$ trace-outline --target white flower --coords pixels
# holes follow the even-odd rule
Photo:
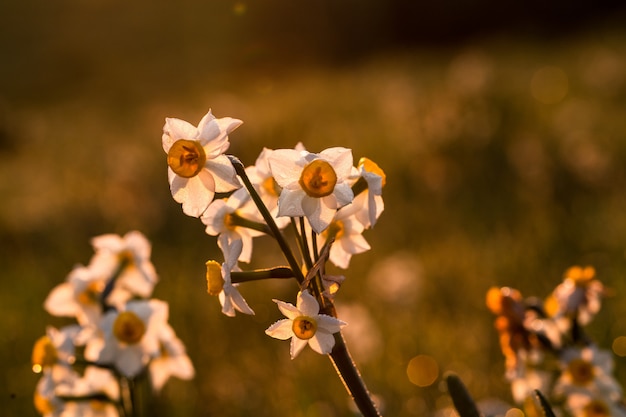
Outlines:
[[[67,366],[73,364],[75,360],[75,341],[82,328],[77,325],[69,325],[60,329],[50,326],[46,327],[46,335],[39,338],[34,345],[31,358],[34,372],[39,373],[43,371],[47,372],[56,365]]]
[[[95,252],[88,266],[96,276],[104,277],[107,281],[116,276],[116,281],[111,293],[107,298],[107,302],[116,306],[123,304],[134,296],[139,296],[145,298],[150,297],[158,278],[155,268],[150,259],[151,253],[151,244],[143,234],[137,231],[131,231],[122,236],[114,234],[105,234],[93,238],[91,242]]]
[[[290,223],[289,217],[278,217],[278,198],[280,194],[281,188],[272,175],[269,163],[269,157],[274,150],[264,148],[258,157],[253,166],[246,167],[246,174],[257,191],[261,199],[273,217],[279,229],[282,229]],[[302,149],[301,143],[296,147],[297,151]]]
[[[277,321],[264,332],[272,337],[282,340],[291,339],[290,354],[293,360],[307,344],[316,352],[322,354],[329,354],[334,346],[335,342],[333,334],[339,332],[347,323],[328,315],[319,314],[319,305],[315,298],[306,290],[298,293],[296,306],[279,300],[274,300],[281,312],[288,318]]]
[[[218,296],[222,307],[222,313],[230,317],[235,317],[235,310],[245,314],[254,315],[254,312],[248,305],[237,289],[237,284],[231,283],[231,271],[241,271],[237,264],[237,260],[241,253],[243,244],[241,240],[229,241],[225,235],[220,235],[218,239],[218,244],[224,255],[225,261],[221,265],[215,261],[209,261],[206,263],[207,269],[207,291],[210,295],[214,295]]]
[[[562,354],[561,359],[563,371],[556,383],[553,391],[555,396],[569,396],[575,393],[589,394],[597,398],[601,398],[609,402],[618,401],[622,395],[622,389],[618,382],[612,377],[613,367],[613,360],[611,352],[604,350],[600,350],[595,347],[587,347],[580,349],[568,348]]]
[[[258,223],[263,221],[259,213],[245,188],[241,188],[233,193],[228,199],[218,199],[213,201],[201,217],[201,221],[206,225],[206,233],[213,236],[217,235],[224,236],[231,242],[234,240],[242,240],[243,245],[241,253],[238,260],[244,262],[250,262],[252,253],[252,238],[263,234],[262,232],[237,225],[232,216],[237,216]]]
[[[171,326],[165,325],[160,330],[158,334],[159,343],[161,347],[159,356],[153,358],[149,365],[150,379],[154,390],[157,392],[161,390],[163,386],[171,376],[187,380],[192,379],[195,373],[194,368],[186,352],[185,347],[181,340],[177,338]]]
[[[88,341],[85,350],[85,357],[100,364],[114,365],[119,372],[128,377],[133,377],[140,373],[152,357],[159,355],[160,346],[158,336],[162,328],[167,324],[168,312],[168,305],[165,301],[153,300],[129,301],[120,312],[113,310],[106,312],[100,324],[101,337],[95,337]]]
[[[556,287],[548,301],[552,316],[558,319],[562,317],[571,318],[576,318],[582,326],[588,324],[600,309],[604,288],[601,282],[595,278],[595,269],[589,266],[587,267],[573,266],[566,271],[564,275],[564,281]]]
[[[172,195],[175,201],[182,203],[183,212],[189,216],[198,217],[204,212],[213,199],[215,192],[228,192],[240,187],[234,168],[229,160],[224,154],[229,146],[228,134],[242,124],[242,120],[234,119],[229,117],[216,119],[209,110],[196,127],[185,121],[173,118],[167,118],[163,130],[162,141],[163,149],[167,153],[168,169],[168,178]]]
[[[93,269],[82,266],[77,266],[70,273],[65,282],[58,285],[50,292],[44,303],[44,309],[54,316],[75,317],[78,322],[82,325],[89,325],[97,322],[102,314],[102,303],[101,296],[108,279],[101,275],[95,273]]]
[[[333,237],[335,240],[330,249],[329,260],[337,266],[344,269],[348,268],[352,255],[362,253],[370,249],[370,246],[362,235],[365,227],[357,219],[352,206],[348,206],[337,211],[332,221],[325,231],[318,235],[318,247],[322,245],[327,241],[329,237]]]
[[[384,203],[382,197],[382,189],[386,183],[386,176],[383,170],[375,163],[367,158],[361,158],[359,162],[358,169],[361,176],[367,183],[367,190],[355,196],[354,203],[363,208],[355,212],[357,219],[366,227],[373,227],[384,209]]]
[[[353,158],[351,150],[340,147],[326,149],[319,154],[287,149],[274,150],[269,157],[269,162],[274,179],[282,188],[278,203],[279,210],[277,215],[294,217],[306,216],[315,232],[320,233],[327,227],[332,220],[335,211],[351,202],[354,196],[348,180],[352,171]]]

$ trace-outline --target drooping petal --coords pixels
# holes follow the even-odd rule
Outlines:
[[[292,321],[288,319],[282,319],[272,324],[268,329],[264,330],[266,334],[277,339],[286,340],[294,336],[292,328]]]
[[[44,303],[44,309],[53,316],[64,316],[71,317],[76,316],[79,310],[74,293],[74,286],[69,283],[62,283],[53,288],[47,297]]]
[[[232,285],[228,288],[225,288],[224,290],[226,294],[231,300],[232,303],[236,310],[240,311],[242,313],[251,315],[255,315],[254,311],[250,308],[245,300],[234,285]]]

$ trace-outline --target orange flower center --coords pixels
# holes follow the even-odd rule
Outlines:
[[[78,302],[85,305],[92,304],[98,304],[100,295],[104,289],[104,283],[101,281],[94,281],[89,283],[82,292],[78,294],[77,298]]]
[[[32,356],[33,372],[40,373],[45,368],[53,365],[57,362],[58,358],[57,350],[48,336],[41,336],[35,343],[33,349]]]
[[[344,224],[340,219],[335,221],[331,222],[327,229],[322,232],[322,234],[327,240],[332,237],[333,237],[337,240],[341,239],[344,234],[345,230]]]
[[[332,194],[337,181],[337,176],[332,166],[327,162],[320,159],[316,159],[305,166],[300,176],[299,183],[302,188],[310,197],[319,198]]]
[[[296,337],[303,340],[307,340],[311,338],[315,335],[317,328],[317,324],[316,320],[310,317],[306,316],[299,316],[294,319],[292,325],[292,330]]]
[[[273,196],[278,197],[280,194],[281,189],[280,187],[273,177],[269,177],[265,180],[260,184],[264,191]]]
[[[190,178],[196,176],[203,168],[206,162],[206,154],[204,149],[198,141],[180,139],[173,144],[168,152],[167,158],[167,162],[170,168],[178,175],[185,178]]]
[[[221,266],[217,261],[211,260],[206,263],[207,271],[206,275],[207,283],[207,292],[211,295],[216,296],[220,294],[223,290],[224,280],[221,273]]]
[[[591,400],[583,409],[583,417],[610,417],[611,413],[607,405],[603,402],[599,400]]]
[[[114,322],[113,327],[113,334],[121,342],[129,344],[136,344],[141,340],[146,331],[146,327],[143,321],[134,313],[130,311],[125,311],[120,313]]]
[[[593,365],[589,362],[582,359],[573,359],[568,365],[568,369],[572,377],[573,383],[577,385],[585,385],[592,381],[594,377],[594,372]]]

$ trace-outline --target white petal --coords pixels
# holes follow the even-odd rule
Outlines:
[[[278,216],[286,216],[295,217],[304,216],[305,214],[302,206],[304,197],[306,199],[306,194],[302,189],[294,191],[283,189],[279,197],[278,204]]]
[[[186,182],[183,188],[178,189],[175,194],[173,191],[173,197],[177,202],[182,203],[183,212],[188,215],[194,217],[199,217],[206,209],[213,199],[215,190],[215,185],[213,177],[208,171],[202,170],[199,174],[194,177],[187,179],[182,179]],[[173,185],[177,183],[175,181]]]
[[[350,176],[353,166],[353,158],[351,149],[340,147],[333,147],[322,151],[319,155],[330,162],[338,177],[338,181],[342,182]]]
[[[347,325],[347,323],[334,317],[327,315],[322,314],[317,317],[318,331],[329,333],[335,333],[340,331],[343,327]]]
[[[204,167],[213,174],[215,184],[214,189],[217,192],[226,192],[234,190],[241,187],[241,185],[236,175],[235,169],[229,159],[224,155],[220,155],[212,159],[208,159]]]
[[[300,312],[305,316],[314,317],[318,315],[319,311],[319,305],[316,299],[306,290],[299,293],[297,301],[297,307]]]
[[[293,304],[281,301],[282,300],[273,299],[273,301],[277,304],[279,309],[283,315],[290,319],[293,319],[301,315],[302,315],[299,309],[293,305]]]
[[[57,316],[64,316],[71,317],[75,316],[79,311],[78,305],[74,297],[74,287],[69,283],[62,283],[53,288],[53,289],[49,294],[44,303],[45,310],[52,315]]]
[[[288,319],[283,319],[274,323],[267,329],[265,331],[266,334],[274,338],[282,340],[286,340],[294,336],[292,328],[292,321]]]
[[[310,339],[309,339],[308,343],[312,349],[318,353],[323,354],[329,354],[334,346],[335,342],[334,336],[331,334],[321,332],[318,330],[315,335]]]
[[[236,288],[235,286],[233,286],[224,289],[226,294],[231,300],[235,308],[242,313],[251,315],[255,315],[254,311],[250,308],[243,297]]]
[[[290,347],[290,351],[291,359],[294,359],[304,348],[307,344],[308,344],[306,340],[303,340],[296,337],[293,337],[291,340]]]
[[[297,161],[301,159],[301,154],[299,151],[288,149],[279,149],[274,151],[269,155],[268,159],[272,175],[276,181],[281,187],[285,187],[299,180],[302,170],[302,166],[297,165]]]
[[[320,233],[326,229],[334,217],[335,211],[323,204],[322,199],[305,196],[302,201],[302,206],[304,213],[315,232]],[[326,199],[332,196],[328,196],[323,198]]]
[[[165,152],[168,152],[173,143],[180,139],[195,140],[198,136],[198,128],[183,120],[175,118],[167,118],[163,129],[162,144]]]
[[[336,199],[336,208],[340,208],[352,202],[354,198],[354,194],[350,186],[346,183],[338,184],[334,187],[333,195]]]

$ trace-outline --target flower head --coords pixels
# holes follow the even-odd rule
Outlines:
[[[329,260],[335,265],[344,269],[348,268],[352,255],[362,253],[370,249],[369,245],[363,236],[364,226],[357,219],[352,206],[347,206],[337,211],[332,221],[327,228],[327,229],[318,235],[318,246],[324,244],[329,238],[333,238],[334,242],[330,249]]]
[[[207,269],[207,291],[210,295],[214,295],[218,296],[222,307],[222,313],[230,317],[235,317],[235,310],[245,314],[254,315],[254,312],[248,305],[237,289],[237,284],[231,283],[231,272],[240,270],[237,265],[237,261],[241,253],[243,243],[241,239],[230,241],[226,235],[221,235],[218,239],[218,243],[224,255],[225,260],[221,265],[215,261],[209,261],[206,263]]]
[[[551,315],[557,318],[564,317],[577,319],[580,324],[584,325],[588,324],[600,309],[604,288],[601,282],[595,278],[595,268],[588,266],[586,267],[574,266],[565,271],[563,282],[555,288],[547,303],[550,308]]]
[[[262,235],[262,232],[249,228],[241,226],[237,224],[239,219],[249,220],[253,222],[261,222],[262,218],[249,196],[246,189],[242,188],[233,193],[228,199],[218,199],[213,201],[201,217],[201,221],[206,225],[206,233],[210,235],[215,235],[226,236],[229,242],[235,240],[242,240],[243,245],[238,260],[244,262],[250,262],[252,253],[253,237]]]
[[[213,199],[215,192],[228,192],[240,187],[234,168],[224,153],[229,147],[228,134],[242,124],[242,120],[234,119],[229,117],[216,119],[209,110],[196,127],[185,121],[174,118],[167,118],[163,129],[162,144],[164,150],[167,154],[168,172],[168,178],[172,195],[175,200],[182,204],[183,212],[189,216],[198,217],[204,212]]]
[[[346,323],[334,317],[319,313],[319,305],[315,298],[306,290],[298,293],[296,306],[279,300],[273,300],[286,318],[278,321],[270,326],[265,332],[270,336],[282,340],[291,339],[290,354],[293,360],[307,344],[315,351],[321,354],[329,354],[334,346],[335,342],[333,334],[339,332]]]
[[[282,189],[278,200],[278,216],[306,216],[315,232],[319,233],[326,229],[332,220],[335,211],[351,202],[354,196],[349,184],[348,180],[352,171],[352,154],[351,150],[339,147],[327,149],[318,154],[302,151],[283,149],[273,151],[269,158],[270,167],[275,180]]]
[[[167,325],[168,311],[168,306],[166,302],[154,299],[149,300],[129,301],[121,311],[110,310],[104,315],[100,325],[101,337],[94,337],[88,341],[85,351],[85,357],[100,364],[113,364],[119,372],[128,377],[133,377],[140,373],[152,358],[158,355],[160,347],[158,335],[163,326]]]
[[[135,296],[146,298],[151,296],[154,286],[159,281],[155,268],[150,259],[151,255],[151,244],[143,234],[137,231],[131,231],[122,236],[114,234],[106,234],[94,237],[91,242],[95,252],[88,266],[97,277],[103,277],[107,282],[115,277],[116,281],[106,301],[113,305],[121,305]]]
[[[355,201],[362,209],[355,211],[356,218],[366,227],[373,227],[384,209],[384,203],[382,197],[382,189],[386,183],[386,175],[382,169],[374,162],[364,157],[359,160],[358,169],[361,178],[365,180],[367,184],[367,190],[355,196]]]

